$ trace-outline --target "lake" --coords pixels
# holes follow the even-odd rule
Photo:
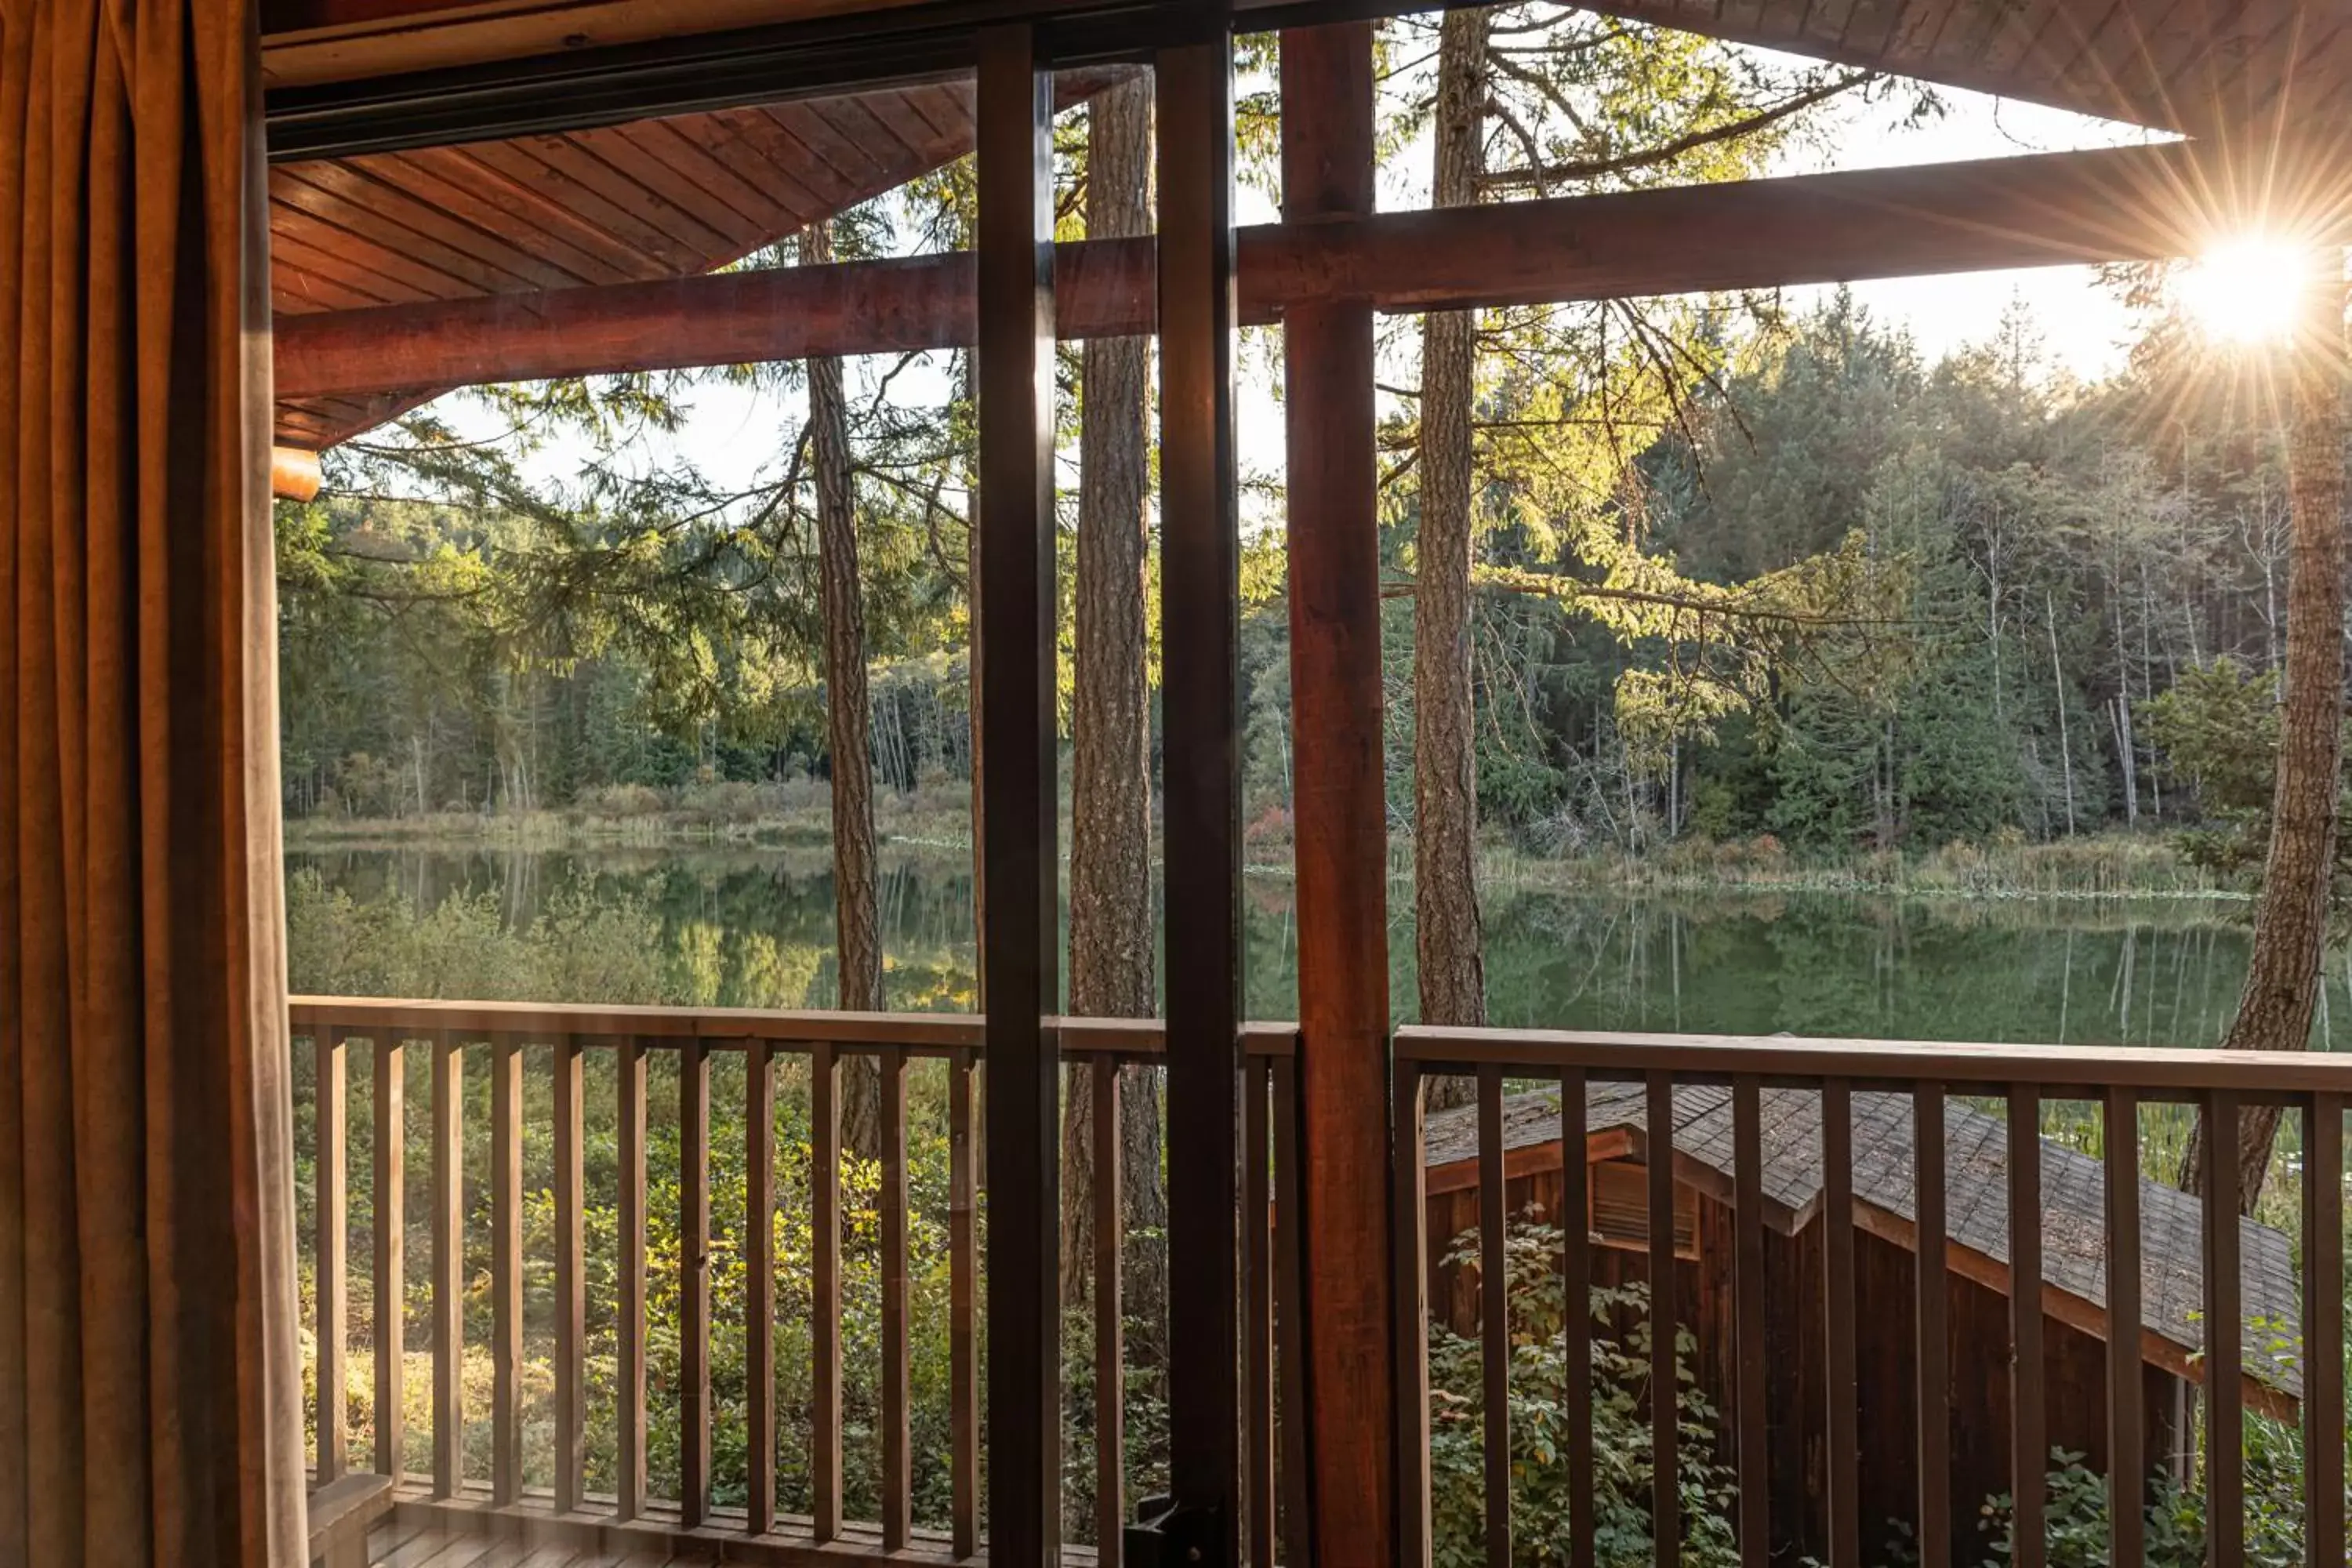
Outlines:
[[[1485,923],[1490,1021],[1497,1026],[2168,1046],[2210,1046],[2221,1037],[2236,1001],[2249,947],[2245,904],[2220,900],[1974,899],[1728,889],[1667,894],[1499,885],[1486,890]],[[668,1002],[693,1005],[825,1006],[833,1000],[832,882],[823,849],[594,847],[554,851],[401,847],[289,850],[289,875],[314,870],[328,888],[424,913],[458,894],[473,900],[476,917],[520,931],[551,910],[628,903]],[[971,1007],[976,952],[971,875],[960,852],[892,846],[884,850],[881,897],[889,1005],[907,1010]],[[1286,878],[1254,875],[1247,883],[1246,1005],[1255,1019],[1296,1016],[1294,890]],[[1391,887],[1391,983],[1400,1023],[1414,1013],[1410,886]],[[2315,1045],[2332,1046],[2332,1002],[2343,998],[2352,1037],[2352,971],[2334,953]],[[494,994],[488,975],[469,973],[462,944],[434,970],[442,994]],[[305,945],[297,941],[296,991],[327,988],[338,976],[303,973]],[[570,983],[593,993],[593,973]],[[547,1000],[615,1000],[588,994]]]

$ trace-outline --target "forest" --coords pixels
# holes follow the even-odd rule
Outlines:
[[[1771,837],[1822,857],[2208,824],[2200,724],[2230,715],[2280,662],[2287,499],[2275,418],[2252,398],[2154,355],[2109,384],[2071,385],[2046,363],[2031,317],[2013,311],[1978,348],[1927,364],[1903,335],[1843,296],[1777,321],[1708,323],[1738,346],[1688,418],[1643,447],[1604,524],[1751,621],[1792,591],[1837,596],[1830,611],[1719,637],[1698,608],[1634,624],[1580,600],[1606,574],[1584,557],[1578,518],[1547,511],[1506,472],[1485,475],[1470,616],[1478,819],[1487,838],[1534,855]],[[694,520],[342,492],[280,512],[287,804],[290,816],[380,818],[543,811],[622,818],[688,805],[757,814],[760,795],[709,787],[830,776],[825,695],[807,583],[747,607],[690,580],[693,552],[748,550],[696,534]],[[877,443],[857,520],[867,623],[872,761],[880,790],[949,799],[969,784],[970,713],[961,530],[904,494],[919,475]],[[1253,537],[1244,637],[1245,819],[1261,837],[1286,813],[1286,645],[1278,531]],[[1388,766],[1398,836],[1413,826],[1413,609],[1418,517],[1409,410],[1387,432],[1399,466],[1381,527],[1387,578]],[[759,570],[806,576],[814,551],[791,538]],[[1499,402],[1480,436],[1498,447],[1523,438]]]

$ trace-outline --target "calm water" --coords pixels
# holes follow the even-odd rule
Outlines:
[[[2248,948],[2242,905],[2215,901],[1976,900],[1726,891],[1658,895],[1490,889],[1485,912],[1490,1021],[1507,1026],[2112,1044],[2206,1045],[2219,1038],[2235,1002]],[[822,851],[705,850],[521,852],[405,848],[289,853],[291,868],[310,868],[361,900],[395,896],[413,910],[431,910],[454,892],[489,897],[505,925],[522,928],[564,898],[636,899],[658,935],[664,993],[672,1000],[719,1005],[827,1006],[833,999],[831,878]],[[886,852],[882,897],[890,1005],[908,1009],[970,1006],[975,952],[970,873],[952,852]],[[1292,887],[1271,876],[1249,881],[1247,990],[1253,1017],[1294,1016],[1296,988]],[[1403,1022],[1413,1011],[1410,893],[1392,889],[1392,989]],[[2341,953],[2330,955],[2327,1015],[2341,1005],[2352,1043],[2352,976]],[[2323,1015],[2317,1044],[2333,1045],[2333,1017]],[[298,972],[297,990],[321,984]]]

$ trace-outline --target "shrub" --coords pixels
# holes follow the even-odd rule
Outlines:
[[[577,798],[577,810],[589,818],[622,819],[656,816],[667,810],[667,803],[660,791],[642,784],[614,784],[591,787],[581,792]]]
[[[1566,1325],[1567,1296],[1556,1262],[1563,1242],[1559,1228],[1527,1219],[1510,1226],[1506,1240],[1512,1362],[1509,1389],[1514,1559],[1518,1564],[1553,1563],[1569,1534]],[[1606,1568],[1649,1564],[1654,1552],[1650,1503],[1654,1454],[1648,1408],[1651,1318],[1647,1288],[1639,1284],[1591,1291],[1592,1436],[1596,1454],[1604,1457],[1595,1474],[1596,1561]],[[1435,1568],[1468,1568],[1483,1563],[1484,1433],[1480,1342],[1433,1324],[1430,1337],[1432,1518]],[[1732,1472],[1717,1460],[1718,1414],[1695,1384],[1693,1335],[1677,1330],[1675,1360],[1679,1416],[1678,1462],[1684,1568],[1730,1568],[1739,1561],[1733,1529],[1737,1491]],[[1455,1241],[1449,1260],[1455,1268],[1476,1268],[1478,1238],[1473,1231]]]
[[[2244,1562],[2252,1568],[2299,1568],[2305,1561],[2303,1446],[2300,1433],[2291,1426],[2250,1414],[2243,1421]],[[2107,1479],[2088,1468],[2081,1454],[2053,1450],[2053,1468],[2047,1474],[2044,1531],[2048,1568],[2105,1568],[2111,1559]],[[2145,1561],[2148,1568],[2201,1568],[2207,1558],[2207,1499],[2203,1490],[2184,1484],[2166,1469],[2151,1475],[2147,1512]],[[1986,1568],[2002,1568],[2012,1560],[2014,1538],[2013,1500],[2004,1493],[1986,1500],[1979,1526],[1990,1539]]]

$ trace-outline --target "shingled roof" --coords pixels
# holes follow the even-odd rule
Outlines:
[[[2200,1352],[2203,1343],[2202,1219],[2200,1201],[2168,1184],[2141,1180],[2142,1321],[2147,1330],[2186,1352]],[[2105,1313],[2107,1261],[2102,1163],[2044,1137],[2041,1142],[2044,1283]],[[2004,1289],[2010,1262],[2006,1121],[1955,1098],[1946,1107],[1947,1211],[1949,1241],[1993,1264]],[[2300,1395],[2300,1376],[2273,1347],[2300,1334],[2300,1292],[2288,1237],[2250,1219],[2241,1221],[2242,1333],[2247,1372],[2293,1398]],[[1823,1173],[1819,1094],[1811,1090],[1768,1089],[1761,1093],[1762,1183],[1768,1222],[1787,1234],[1803,1228],[1819,1210]],[[1857,1214],[1916,1226],[1912,1099],[1906,1093],[1855,1092],[1853,1107],[1853,1187]],[[1673,1145],[1679,1179],[1728,1202],[1735,1171],[1731,1092],[1720,1086],[1685,1085],[1675,1089]],[[1592,1082],[1588,1089],[1588,1139],[1628,1137],[1636,1157],[1645,1157],[1648,1133],[1644,1090],[1638,1083]],[[1505,1152],[1559,1142],[1559,1092],[1539,1090],[1509,1096],[1504,1105]],[[1427,1163],[1434,1168],[1476,1159],[1479,1151],[1476,1107],[1432,1112],[1427,1119]]]

